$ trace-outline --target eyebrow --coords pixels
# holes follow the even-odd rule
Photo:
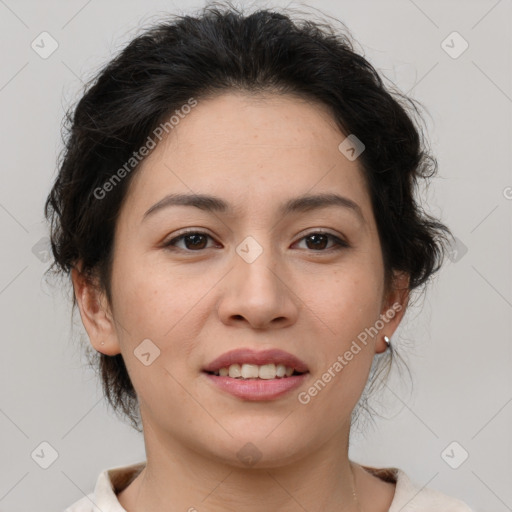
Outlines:
[[[293,213],[297,213],[335,206],[344,208],[354,213],[364,225],[366,221],[359,205],[349,198],[333,193],[321,193],[313,195],[305,195],[290,199],[281,205],[278,211],[278,216],[285,216]],[[205,194],[169,194],[148,209],[143,216],[143,221],[156,212],[168,207],[175,206],[191,206],[208,212],[233,213],[233,208],[228,202],[218,197]]]

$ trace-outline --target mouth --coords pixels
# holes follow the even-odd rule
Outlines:
[[[310,373],[307,365],[301,360],[292,354],[276,349],[257,351],[250,349],[238,349],[225,353],[207,365],[202,371],[208,378],[208,381],[218,389],[244,400],[273,400],[285,395],[302,384]]]
[[[222,392],[233,396],[244,401],[258,401],[260,402],[279,399],[288,395],[294,390],[303,385],[308,378],[309,372],[299,373],[288,367],[288,374],[291,369],[291,374],[278,377],[277,368],[275,377],[270,377],[274,372],[270,373],[265,369],[262,370],[267,378],[251,377],[221,375],[221,371],[225,373],[226,368],[222,368],[217,372],[203,372],[205,376],[211,385]],[[255,375],[255,370],[251,367],[255,367],[259,372],[262,367],[241,364],[240,372],[250,372],[249,375]],[[233,371],[232,368],[240,365],[234,364],[229,367],[228,372]],[[249,367],[248,369],[244,370],[244,366]]]
[[[261,351],[257,351],[249,348],[243,349],[236,349],[223,354],[204,367],[203,371],[209,374],[217,376],[228,377],[235,379],[254,379],[269,380],[279,378],[288,378],[295,375],[300,375],[308,372],[309,370],[305,362],[292,354],[278,349],[269,349]]]
[[[287,366],[283,364],[274,364],[274,363],[259,365],[244,363],[242,364],[236,363],[231,365],[228,367],[223,367],[213,371],[206,371],[205,373],[216,376],[227,377],[234,379],[250,380],[251,379],[267,380],[278,379],[285,379],[294,376],[301,375],[309,372],[301,372],[290,366]]]

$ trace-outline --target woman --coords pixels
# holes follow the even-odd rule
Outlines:
[[[94,491],[68,508],[67,512],[175,510],[430,512],[471,510],[461,501],[415,485],[401,469],[365,467],[348,459],[349,436],[356,408],[369,382],[372,386],[394,357],[392,337],[406,310],[412,292],[422,287],[441,266],[448,227],[421,211],[414,197],[416,183],[434,173],[435,164],[406,108],[414,102],[386,90],[374,68],[352,49],[350,38],[321,23],[293,21],[284,13],[262,10],[246,16],[229,6],[208,6],[196,17],[181,17],[155,26],[134,40],[102,70],[75,109],[58,176],[44,210],[52,225],[52,248],[57,270],[70,274],[81,318],[96,353],[106,398],[144,434],[147,460],[135,465],[108,469],[99,476]]]

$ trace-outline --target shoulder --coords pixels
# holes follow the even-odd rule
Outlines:
[[[93,492],[84,496],[64,510],[64,512],[126,512],[117,499],[117,493],[124,489],[139,473],[145,467],[145,461],[127,466],[119,466],[102,471],[99,475]]]
[[[364,466],[365,469],[376,476],[386,481],[394,481],[396,484],[394,497],[388,512],[431,512],[434,510],[437,512],[474,512],[466,503],[454,497],[451,497],[437,490],[420,486],[410,478],[405,472],[398,468],[376,468]]]
[[[396,468],[395,472],[397,481],[396,486],[395,496],[389,512],[430,512],[434,510],[437,512],[473,512],[464,502],[454,497],[451,497],[435,489],[420,486],[410,479],[406,473],[400,469]]]

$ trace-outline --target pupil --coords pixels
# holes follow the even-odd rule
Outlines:
[[[313,242],[314,248],[318,249],[319,248],[325,248],[325,243],[327,239],[328,238],[324,235],[320,235],[311,235],[309,238],[308,236],[309,240],[317,240]],[[323,239],[322,241],[324,242],[322,245],[321,241],[319,245],[318,243],[318,240],[319,238]]]
[[[201,245],[200,241],[201,237],[203,238],[203,242],[204,242],[204,238],[203,235],[195,234],[191,234],[193,235],[187,235],[187,238],[189,241],[192,240],[192,243],[189,245],[192,245],[197,248],[198,245]]]

